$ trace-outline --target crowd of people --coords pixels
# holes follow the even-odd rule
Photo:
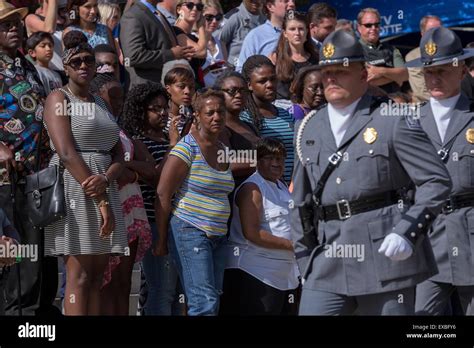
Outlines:
[[[324,176],[321,166],[327,156],[321,149],[303,159],[299,150],[302,136],[308,147],[322,144],[298,134],[320,110],[330,113],[324,140],[342,146],[358,102],[371,98],[409,104],[431,101],[434,115],[449,121],[435,109],[452,110],[457,101],[446,104],[426,79],[449,71],[424,72],[421,66],[408,67],[407,62],[425,58],[426,47],[420,45],[404,57],[398,48],[380,41],[381,14],[375,8],[365,8],[353,19],[338,19],[336,10],[326,3],[314,3],[306,13],[299,12],[295,0],[246,0],[225,12],[218,0],[129,0],[121,5],[111,0],[41,0],[40,4],[20,7],[0,1],[0,252],[19,244],[38,248],[39,260],[0,255],[0,314],[46,315],[59,312],[53,304],[58,288],[63,288],[63,315],[128,315],[133,266],[139,262],[142,274],[140,315],[270,315],[327,314],[321,302],[335,303],[335,299],[322,296],[311,298],[301,282],[311,273],[311,267],[302,267],[292,212],[302,191],[298,223],[319,239],[310,251],[316,263],[319,246],[332,239],[330,222],[310,227],[319,217],[309,202],[319,178]],[[38,226],[28,217],[29,176],[51,167],[58,167],[60,185],[64,188],[64,215],[45,226]],[[359,155],[357,166],[374,159],[380,180],[395,182],[409,171],[410,178],[418,187],[430,179],[415,176],[403,162],[391,174],[379,158],[391,156],[387,143]],[[463,95],[472,102],[474,87],[474,59],[461,56],[462,74],[452,82],[454,96]],[[464,303],[472,303],[474,275],[458,283],[449,278],[440,282],[459,285],[463,313],[474,313]],[[439,17],[429,14],[419,21],[422,38],[444,25]],[[329,89],[345,89],[348,81],[353,85],[343,97],[352,102],[336,104]],[[358,71],[348,70],[336,57],[345,55]],[[369,145],[378,138],[374,127],[363,135]],[[358,184],[374,188],[366,169]],[[64,260],[63,284],[57,280],[59,257]],[[326,268],[313,280],[322,284],[331,268]],[[472,177],[463,179],[465,191],[474,190]],[[472,228],[466,237],[474,260]],[[469,128],[465,138],[474,144],[474,128]],[[347,296],[352,292],[334,287],[325,288]],[[450,312],[445,300],[436,314]],[[378,314],[411,314],[392,310]],[[355,268],[349,277],[357,278],[360,270]],[[47,189],[53,184],[45,181],[40,189]],[[397,250],[410,247],[400,242]],[[401,161],[414,162],[400,154]],[[32,194],[40,201],[41,191]],[[301,164],[307,174],[297,171]],[[442,290],[451,297],[451,288]]]

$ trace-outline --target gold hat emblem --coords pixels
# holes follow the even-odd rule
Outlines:
[[[437,45],[432,41],[427,42],[424,47],[426,53],[430,56],[432,56],[436,53],[437,49]]]
[[[469,128],[468,130],[467,128],[466,135],[466,139],[469,143],[473,144],[474,142],[474,128]]]
[[[376,128],[367,128],[365,132],[363,134],[364,141],[369,144],[371,144],[375,142],[377,138],[378,133],[377,132],[375,129]]]
[[[335,46],[333,44],[329,43],[328,43],[323,47],[322,51],[325,58],[330,58],[334,55],[335,51]]]

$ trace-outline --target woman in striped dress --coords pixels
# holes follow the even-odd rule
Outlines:
[[[248,84],[250,92],[247,96],[246,110],[243,111],[240,116],[241,120],[252,123],[258,131],[260,137],[267,137],[279,139],[284,144],[287,155],[285,160],[284,181],[288,184],[291,180],[294,158],[293,138],[294,134],[294,119],[287,110],[273,105],[276,99],[277,87],[277,79],[275,67],[268,57],[261,55],[255,55],[248,58],[243,67],[242,74]]]
[[[235,186],[229,163],[223,154],[227,153],[225,146],[218,140],[219,136],[225,125],[225,98],[221,91],[208,90],[202,93],[197,93],[193,104],[196,126],[172,149],[162,172],[157,191],[156,214],[159,237],[159,241],[154,252],[159,255],[167,255],[169,246],[170,253],[177,266],[179,275],[185,291],[189,315],[217,315],[222,287],[225,258],[225,249],[223,243],[226,238],[230,206],[228,196]]]
[[[95,58],[92,50],[83,34],[76,30],[64,36],[65,50],[63,56],[63,63],[70,82],[65,87],[54,91],[47,97],[44,114],[45,123],[52,141],[51,148],[55,153],[49,165],[55,165],[61,163],[64,167],[64,186],[67,216],[63,219],[45,228],[45,255],[50,256],[63,256],[67,272],[64,307],[66,315],[100,315],[100,289],[105,268],[111,254],[123,255],[128,245],[125,227],[121,215],[121,210],[116,180],[122,169],[123,155],[119,140],[119,127],[112,121],[105,104],[101,98],[92,96],[89,92],[89,85],[95,74]]]

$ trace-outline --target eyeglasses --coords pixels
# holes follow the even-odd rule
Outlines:
[[[223,15],[221,14],[216,15],[206,14],[208,15],[204,15],[205,20],[210,23],[215,19],[218,23],[219,22],[223,19]]]
[[[314,94],[317,93],[324,93],[324,87],[321,85],[318,85],[314,86],[309,86],[305,88]]]
[[[371,28],[373,27],[378,28],[380,27],[380,23],[378,22],[376,23],[370,23],[360,24],[363,26],[367,28]]]
[[[233,88],[229,89],[220,89],[232,97],[234,97],[239,93],[242,95],[244,95],[248,93],[248,89],[246,88]]]
[[[188,3],[183,3],[184,7],[185,5],[191,12],[196,6],[197,11],[202,11],[204,9],[204,5],[202,3],[196,4],[192,2],[186,2]]]
[[[20,20],[12,20],[8,21],[5,21],[0,23],[0,31],[4,31],[6,32],[10,31],[13,27],[19,28],[23,26],[23,22]]]
[[[95,57],[91,55],[86,55],[88,56],[74,58],[69,61],[68,65],[75,70],[80,68],[82,65],[82,63],[85,63],[87,67],[92,67],[95,63]]]
[[[149,106],[147,110],[157,114],[161,116],[167,115],[168,113],[168,108],[164,108],[159,106],[154,105],[156,106]]]

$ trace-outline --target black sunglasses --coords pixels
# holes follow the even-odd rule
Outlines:
[[[86,55],[88,56],[74,58],[69,61],[67,65],[74,69],[79,69],[82,65],[82,63],[85,63],[87,67],[92,67],[95,63],[95,57],[91,55]]]
[[[219,22],[223,19],[223,15],[221,14],[216,15],[206,14],[208,15],[204,15],[205,20],[210,23],[215,19],[218,23]]]
[[[197,11],[202,11],[204,7],[204,5],[202,3],[196,4],[192,2],[188,2],[183,4],[185,6],[191,11],[196,7]]]
[[[376,23],[370,23],[360,24],[363,26],[367,28],[369,28],[373,27],[378,28],[380,27],[380,23],[378,22]]]
[[[234,97],[238,94],[236,93],[240,93],[242,96],[248,93],[248,89],[244,87],[245,88],[236,88],[226,89],[222,88],[221,90],[223,91],[232,97]]]

